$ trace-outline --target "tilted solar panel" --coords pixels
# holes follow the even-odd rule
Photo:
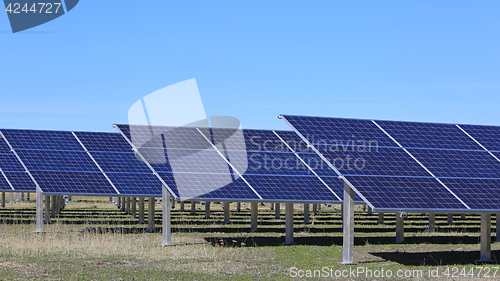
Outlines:
[[[74,132],[77,137],[82,143],[86,148],[89,151],[114,152],[132,152],[132,149],[128,142],[123,138],[121,134],[117,133],[93,132]]]
[[[24,171],[20,172],[4,172],[5,175],[8,179],[16,191],[23,192],[35,192],[36,190],[36,186],[32,179],[28,176],[30,175]]]
[[[15,149],[25,149],[48,150],[66,150],[83,151],[82,147],[74,137],[71,132],[63,131],[53,131],[31,130],[2,129],[3,135],[14,148]]]
[[[500,151],[500,127],[498,126],[471,125],[458,125],[463,130],[482,145],[485,149],[493,151]]]
[[[472,209],[496,210],[500,210],[500,179],[488,179],[446,178],[442,178],[441,181],[452,191],[456,194]]]

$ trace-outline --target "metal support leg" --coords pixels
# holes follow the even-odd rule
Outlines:
[[[293,207],[294,209],[293,203],[285,203],[285,244],[290,245],[294,243],[293,234]]]
[[[16,193],[16,203],[19,203],[19,193]]]
[[[51,203],[52,201],[51,208],[51,218],[54,218],[56,214],[56,196],[51,196]]]
[[[154,232],[154,228],[155,210],[155,198],[153,197],[149,197],[148,204],[148,225],[147,232]]]
[[[183,212],[184,210],[184,203],[186,202],[182,201],[178,204],[180,204],[180,211]]]
[[[25,200],[24,193],[25,192],[21,193],[21,201],[24,202]]]
[[[363,211],[366,211],[367,205],[365,204],[362,205]]]
[[[126,214],[130,214],[131,199],[130,197],[126,197]]]
[[[384,213],[379,213],[378,218],[378,224],[384,224]]]
[[[367,209],[367,214],[370,215],[372,214],[372,210],[369,206]]]
[[[251,232],[255,232],[257,231],[257,227],[258,211],[258,203],[251,203]]]
[[[230,222],[230,206],[229,202],[225,202],[223,203],[224,213],[224,224],[229,224]]]
[[[354,236],[354,192],[348,184],[344,181],[344,191],[343,200],[344,212],[343,219],[344,223],[343,232],[343,259],[342,264],[353,264]]]
[[[2,192],[2,200],[1,207],[5,207],[5,192]]]
[[[237,210],[238,212],[241,211],[241,202],[237,202]]]
[[[124,211],[125,211],[126,207],[126,197],[121,197],[121,210]]]
[[[447,224],[451,225],[452,223],[453,225],[453,214],[451,213],[449,213],[447,219]]]
[[[461,213],[461,218],[462,220],[465,219],[465,213],[463,213],[462,215]]]
[[[144,222],[144,197],[140,197],[139,200],[139,216],[138,221],[139,219],[139,224],[143,224]]]
[[[397,213],[396,214],[396,243],[403,243],[404,241],[404,217]]]
[[[304,207],[304,224],[308,224],[309,222],[309,204],[305,203],[303,207]]]
[[[271,211],[274,210],[274,205],[272,202],[270,205],[270,209]]]
[[[481,245],[480,256],[480,262],[491,262],[491,214],[487,213],[481,213],[481,226],[480,241]]]
[[[497,213],[496,216],[496,242],[500,242],[500,213]]]
[[[192,201],[191,204],[191,210],[190,214],[193,215],[195,214],[195,206],[196,202]]]
[[[166,188],[162,188],[162,233],[163,239],[162,246],[166,246],[171,245],[171,204],[170,195]]]
[[[39,233],[43,232],[43,194],[39,187],[37,187],[36,190],[36,228],[35,232]]]
[[[115,197],[115,200],[117,208],[120,209],[121,207],[121,197]]]
[[[10,205],[14,204],[13,203],[13,194],[11,191],[10,196]]]
[[[174,209],[175,209],[175,199],[173,198],[171,198],[171,208]]]
[[[275,203],[275,219],[280,219],[280,203]]]
[[[313,204],[313,214],[316,215],[317,213],[317,204]]]
[[[429,213],[429,224],[428,231],[430,232],[434,232],[435,228],[435,213]]]
[[[48,224],[50,223],[50,215],[51,207],[50,209],[51,203],[51,196],[47,195],[45,195],[45,223]]]
[[[205,202],[205,217],[206,219],[210,218],[210,202]]]
[[[136,217],[136,207],[137,203],[136,201],[136,197],[132,197],[131,200],[131,217],[135,219]]]

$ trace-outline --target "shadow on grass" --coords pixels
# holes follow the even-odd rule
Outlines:
[[[284,245],[285,241],[285,237],[268,236],[252,237],[207,237],[203,238],[214,247],[228,246],[229,247],[250,247],[277,246]],[[413,237],[405,238],[405,244],[479,244],[479,237],[461,236],[456,237],[450,236],[445,236],[441,237],[435,236],[430,237]],[[343,245],[343,237],[319,236],[314,237],[294,237],[294,245],[307,245],[322,246]],[[356,246],[360,246],[372,244],[395,244],[395,238],[391,237],[356,237],[354,242]]]
[[[431,266],[460,265],[481,264],[477,262],[480,256],[480,251],[439,251],[437,252],[381,252],[369,253],[372,255],[400,264],[410,266],[422,266],[426,265]],[[497,256],[500,258],[500,251],[491,251],[492,259],[498,264]]]

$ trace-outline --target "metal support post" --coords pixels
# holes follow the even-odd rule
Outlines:
[[[280,203],[275,203],[275,219],[280,219]]]
[[[293,203],[285,203],[285,244],[290,245],[294,243],[293,232],[293,207],[294,209]]]
[[[195,206],[196,202],[195,201],[191,201],[191,209],[190,214],[193,215],[195,214],[195,210],[196,204]]]
[[[378,224],[384,224],[384,213],[379,213],[378,218]]]
[[[116,199],[115,198],[116,202],[116,205],[119,210],[121,207],[121,197],[115,197]]]
[[[170,200],[172,201],[171,204],[171,208],[174,209],[175,209],[175,200],[172,196]]]
[[[138,221],[139,219],[139,224],[143,224],[144,222],[144,197],[140,197],[139,200],[139,216]]]
[[[121,197],[121,210],[124,211],[125,211],[126,207],[126,197]]]
[[[180,211],[183,212],[184,210],[184,204],[185,202],[184,201],[180,201],[179,203],[180,207]]]
[[[251,203],[251,232],[255,232],[257,231],[257,227],[258,211],[258,203]]]
[[[309,222],[309,204],[306,203],[303,205],[304,209],[304,224],[308,224]]]
[[[396,243],[403,243],[404,241],[404,218],[402,214],[396,213]]]
[[[365,211],[366,211],[367,206],[365,202],[362,206],[364,212]]]
[[[52,196],[51,197],[51,203],[52,201],[51,208],[51,215],[50,213],[51,218],[54,218],[56,213],[56,196],[54,195]]]
[[[238,212],[241,211],[241,202],[237,202],[237,210]]]
[[[131,217],[135,219],[136,217],[136,205],[137,207],[136,197],[132,197],[131,200]]]
[[[45,223],[48,224],[50,223],[50,213],[51,207],[50,209],[51,203],[51,196],[47,195],[45,195]]]
[[[370,215],[372,214],[372,210],[371,207],[368,207],[367,210],[367,214]]]
[[[465,213],[463,213],[462,215],[461,213],[461,218],[462,220],[465,219]]]
[[[30,199],[30,193],[28,191],[27,196],[27,201],[31,200]]]
[[[148,225],[147,232],[154,232],[154,228],[155,212],[155,198],[153,197],[149,197],[148,204]]]
[[[500,213],[496,213],[496,242],[500,242]]]
[[[230,222],[230,204],[229,202],[225,202],[223,203],[224,213],[224,224],[229,224]]]
[[[348,184],[344,181],[343,207],[344,205],[343,224],[343,259],[342,264],[354,264],[353,258],[354,242],[354,192]]]
[[[24,192],[22,192],[21,195],[21,201],[24,202],[25,201]]]
[[[2,200],[1,207],[5,207],[5,192],[2,192]]]
[[[210,218],[210,202],[205,202],[205,217],[206,219]]]
[[[480,241],[481,245],[480,256],[480,262],[491,262],[491,214],[487,213],[481,213],[481,226]]]
[[[131,199],[130,197],[126,197],[126,211],[125,209],[126,214],[130,214]]]
[[[429,224],[428,231],[430,232],[434,232],[435,228],[435,213],[429,213]]]
[[[447,224],[451,225],[452,223],[453,225],[453,214],[451,213],[449,213],[447,219]]]
[[[13,194],[11,191],[10,196],[10,205],[14,204],[13,203]]]
[[[272,203],[270,203],[270,209],[271,211],[274,210],[274,204]]]
[[[16,203],[19,203],[19,193],[16,193]]]
[[[40,188],[37,185],[36,192],[36,228],[35,232],[39,233],[43,232],[43,194]]]
[[[171,245],[171,204],[170,195],[166,188],[163,187],[162,190],[162,238],[163,236],[162,246],[166,246]]]
[[[313,204],[313,214],[316,215],[317,213],[317,204]]]

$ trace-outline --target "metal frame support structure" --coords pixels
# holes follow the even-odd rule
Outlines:
[[[144,222],[144,197],[140,197],[139,200],[139,214],[138,221],[139,219],[139,224],[143,224]]]
[[[258,227],[257,228],[258,214],[258,203],[251,203],[251,232],[256,232]]]
[[[384,224],[384,213],[379,213],[378,216],[378,224]]]
[[[126,197],[126,214],[130,214],[131,198],[132,197]]]
[[[294,243],[293,230],[293,210],[294,208],[293,203],[285,203],[285,243],[286,245],[290,245]]]
[[[117,208],[120,209],[121,207],[121,197],[115,197],[115,200]]]
[[[131,200],[131,216],[132,218],[136,218],[136,207],[137,203],[136,201],[136,197],[132,197]]]
[[[10,205],[14,204],[13,203],[13,194],[11,191],[10,196]]]
[[[5,192],[2,192],[2,200],[1,207],[5,207]]]
[[[448,213],[447,220],[447,224],[451,225],[452,223],[453,225],[453,215],[452,213]]]
[[[401,213],[396,213],[396,243],[404,243],[404,215]]]
[[[180,207],[180,211],[183,212],[184,210],[184,204],[185,202],[184,201],[180,201],[179,203]]]
[[[481,213],[481,226],[480,241],[481,245],[480,252],[480,258],[479,262],[492,262],[491,257],[491,214],[489,213]]]
[[[344,212],[343,217],[343,260],[340,264],[354,264],[353,258],[354,246],[354,191],[345,181],[344,183],[343,206],[344,206],[343,211]]]
[[[153,197],[149,197],[148,204],[148,225],[147,232],[154,232],[154,225],[155,215],[155,198]]]
[[[43,231],[43,194],[40,188],[37,185],[36,192],[36,228],[35,232],[38,233],[44,232]]]
[[[230,222],[230,204],[229,202],[225,202],[223,203],[224,213],[224,224],[229,224]]]
[[[496,213],[496,219],[495,217],[496,221],[496,242],[500,242],[500,213]]]
[[[205,219],[206,219],[210,218],[210,202],[205,202]]]
[[[429,223],[428,232],[434,232],[435,230],[435,213],[429,213]]]
[[[196,206],[195,207],[196,202],[194,201],[189,202],[191,203],[191,209],[190,214],[193,215],[195,214],[195,210]]]
[[[280,219],[280,203],[275,203],[275,219]]]
[[[241,211],[241,202],[237,202],[237,210],[238,212]]]
[[[51,203],[52,201],[51,210],[52,208],[51,214],[51,216],[50,214],[51,218],[54,218],[56,214],[56,196],[52,195],[54,196],[51,196]]]
[[[50,223],[51,201],[51,196],[47,195],[43,196],[45,197],[45,223],[48,224]]]
[[[163,238],[162,242],[162,246],[167,246],[171,245],[171,212],[172,202],[170,199],[170,194],[167,189],[164,186],[162,189],[162,238]]]
[[[304,224],[309,224],[309,204],[305,203],[304,204],[303,206],[304,210]]]
[[[318,204],[313,204],[313,209],[312,207],[313,211],[313,214],[316,215],[318,210],[317,205]]]

